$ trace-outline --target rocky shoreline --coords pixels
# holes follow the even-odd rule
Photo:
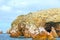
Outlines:
[[[26,15],[21,15],[19,16],[12,22],[11,27],[8,31],[7,33],[9,33],[11,37],[19,37],[19,36],[22,36],[22,35],[26,37],[31,37],[32,36],[34,38],[36,37],[36,38],[40,38],[40,36],[39,36],[40,34],[36,36],[34,33],[37,31],[37,35],[39,33],[38,30],[40,27],[43,27],[43,30],[47,30],[48,29],[49,30],[50,29],[52,31],[51,34],[49,34],[49,38],[51,38],[51,37],[54,38],[53,36],[50,36],[53,35],[54,32],[55,36],[57,37],[56,35],[58,35],[60,37],[60,8],[53,8],[54,9],[42,10],[43,11],[31,12],[29,14]],[[44,36],[41,36],[43,38],[47,37],[45,36],[45,32],[47,36],[48,32],[45,31],[43,31],[43,34],[40,35],[44,35]],[[47,25],[44,24],[49,23]],[[50,26],[51,28],[49,28]],[[40,29],[39,31],[41,31]],[[32,35],[31,33],[33,33]],[[51,23],[51,22],[53,22]],[[52,24],[52,23],[54,23]],[[54,27],[52,28],[52,27]],[[28,31],[28,30],[30,30]],[[49,22],[50,22],[50,23]],[[46,29],[45,28],[46,28]],[[49,29],[48,29],[49,28]],[[54,31],[55,30],[55,31]],[[41,32],[40,32],[41,33]]]

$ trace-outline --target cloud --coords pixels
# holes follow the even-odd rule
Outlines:
[[[0,0],[0,3],[4,2],[4,0]]]
[[[50,5],[54,4],[54,5],[60,2],[58,1],[60,0],[22,0],[24,1],[18,0],[12,0],[8,2],[8,5],[13,6],[26,6],[35,4],[47,5],[45,4],[49,5],[52,4]],[[41,5],[39,5],[39,6],[40,6]]]
[[[5,11],[11,12],[10,11],[13,12],[19,13],[19,12],[23,11],[24,14],[25,10],[31,11],[35,10],[33,11],[38,10],[43,8],[52,7],[56,7],[60,6],[59,3],[60,5],[60,1],[58,0],[10,0],[8,1],[6,0],[4,5],[0,6],[0,10]],[[4,3],[4,0],[0,0],[2,2],[3,1]],[[11,11],[11,10],[12,10],[13,11]],[[17,10],[18,10],[18,11],[17,12]]]
[[[25,10],[31,10],[29,9],[33,10],[37,9],[38,10],[42,8],[53,7],[58,7],[59,6],[60,7],[59,3],[60,5],[60,1],[58,0],[11,0],[7,2],[7,6],[8,5],[14,8],[15,9],[16,7],[16,11],[18,9],[19,10],[20,8],[20,11]]]
[[[0,10],[4,11],[8,11],[6,12],[11,11],[11,7],[10,6],[2,5],[1,7],[0,5]]]
[[[12,0],[8,2],[7,5],[14,7],[23,7],[27,5],[28,3],[24,1],[18,0]]]

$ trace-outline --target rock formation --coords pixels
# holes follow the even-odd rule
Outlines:
[[[31,12],[29,14],[26,15],[21,15],[19,16],[12,22],[12,24],[11,24],[11,28],[9,32],[11,32],[13,29],[17,35],[18,33],[17,31],[21,32],[19,33],[20,37],[21,35],[24,35],[25,37],[31,37],[31,33],[33,33],[34,32],[35,33],[38,29],[37,28],[39,28],[39,27],[44,27],[45,28],[46,26],[45,25],[46,23],[48,23],[48,22],[54,22],[54,23],[60,22],[60,8],[52,8],[52,9],[48,9],[48,10],[41,10],[41,11],[37,11],[37,12]],[[56,24],[56,27],[54,27],[55,28],[55,30],[58,30],[58,27],[59,27],[59,30],[60,30],[60,23],[59,23],[59,25],[58,24]],[[57,32],[58,36],[60,36],[60,32]],[[11,35],[16,36],[14,34]],[[25,35],[24,33],[26,33]],[[57,27],[57,26],[59,26]],[[16,31],[16,30],[18,30]],[[28,30],[30,30],[28,31]],[[22,33],[20,34],[20,33]],[[57,28],[56,27],[57,27]],[[37,29],[37,30],[36,30]],[[13,33],[13,32],[12,33]]]
[[[0,34],[2,34],[3,33],[0,29]]]

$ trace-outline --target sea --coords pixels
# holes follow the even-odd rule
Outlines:
[[[0,40],[32,40],[32,38],[25,38],[22,36],[18,38],[13,38],[8,35],[10,34],[3,33],[5,34],[0,34]],[[56,38],[56,40],[60,40],[60,38]]]

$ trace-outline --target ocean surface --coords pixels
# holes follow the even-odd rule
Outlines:
[[[32,38],[24,38],[23,36],[18,38],[13,38],[8,35],[10,34],[0,34],[0,40],[32,40]],[[56,40],[60,40],[60,38],[56,38]]]
[[[32,38],[25,38],[22,36],[18,38],[13,38],[8,35],[10,34],[0,34],[0,40],[32,40]]]

